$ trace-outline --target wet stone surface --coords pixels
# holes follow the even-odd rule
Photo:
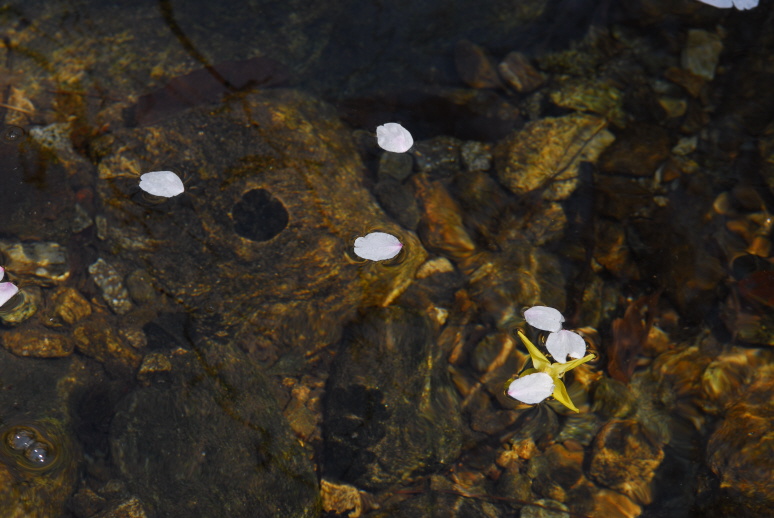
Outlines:
[[[107,243],[128,271],[141,266],[159,286],[189,308],[198,308],[201,315],[217,315],[217,319],[198,318],[200,325],[234,326],[244,347],[256,353],[263,362],[277,360],[279,343],[287,343],[303,353],[337,339],[341,326],[361,303],[384,303],[401,292],[426,255],[415,237],[387,219],[361,184],[362,166],[347,134],[327,106],[298,92],[277,91],[250,95],[232,105],[221,105],[216,111],[197,109],[153,127],[118,132],[97,143],[100,177],[98,189],[103,199],[108,230]],[[404,243],[405,255],[398,267],[387,269],[379,263],[352,264],[347,258],[355,238],[375,228],[394,234]],[[158,163],[168,164],[171,149],[189,149],[184,155],[174,152],[174,164],[188,183],[186,193],[162,203],[143,201],[136,174]]]
[[[208,351],[217,351],[217,365],[202,365],[192,352],[173,357],[170,376],[135,391],[123,400],[112,423],[110,434],[111,452],[120,471],[132,490],[156,516],[185,515],[207,517],[221,516],[225,508],[234,517],[270,516],[275,514],[312,518],[318,516],[318,485],[310,462],[289,428],[278,407],[270,384],[262,373],[229,344],[209,343]],[[217,366],[218,376],[211,370]],[[225,472],[239,476],[224,476]]]
[[[647,431],[636,420],[612,420],[601,429],[595,440],[589,468],[590,477],[601,484],[616,490],[643,504],[649,504],[653,498],[649,483],[656,469],[664,458],[664,453],[660,446],[649,436]]]
[[[607,124],[604,119],[589,115],[575,114],[563,117],[547,118],[534,122],[500,142],[495,154],[497,174],[501,182],[514,193],[519,195],[538,190],[542,198],[554,200],[565,200],[578,186],[578,166],[583,161],[595,161],[601,152],[614,141],[614,137],[605,130]]]
[[[773,382],[770,374],[764,374],[764,378],[751,385],[741,396],[739,401],[730,407],[707,445],[707,458],[709,466],[719,479],[719,488],[706,495],[708,502],[704,507],[714,516],[719,516],[723,513],[743,515],[765,515],[771,512],[769,505],[774,499],[771,481],[774,474],[771,459],[774,443],[771,430],[771,421],[774,411],[771,395]]]
[[[129,294],[125,286],[122,278],[114,268],[100,257],[96,262],[89,266],[89,271],[95,284],[99,287],[102,292],[103,299],[114,312],[120,315],[128,313],[132,308],[132,304],[129,298]]]
[[[65,247],[55,242],[34,241],[28,242],[0,241],[0,250],[6,257],[4,267],[18,276],[34,279],[41,284],[50,285],[66,280],[69,276],[69,265]]]
[[[35,326],[25,326],[24,328],[3,333],[1,341],[3,346],[9,351],[18,356],[27,356],[41,358],[55,358],[69,356],[75,348],[75,344],[72,338],[66,334]]]
[[[519,516],[682,517],[766,516],[772,514],[771,471],[772,218],[774,96],[767,95],[772,48],[769,4],[749,13],[716,9],[696,1],[640,0],[590,3],[498,0],[437,16],[432,2],[391,4],[376,15],[368,1],[298,8],[300,0],[287,2],[292,19],[279,6],[240,22],[245,12],[207,3],[184,10],[143,0],[134,6],[82,1],[75,17],[63,3],[28,0],[5,9],[3,123],[0,133],[0,261],[23,294],[0,313],[0,513],[15,517],[114,518],[172,516],[328,515],[482,517]],[[526,361],[512,334],[532,303],[558,307],[601,357],[566,378],[568,391],[582,412],[572,415],[552,401],[529,408],[505,397],[502,386]],[[351,256],[353,239],[375,230],[393,233],[407,246],[395,262],[368,263]],[[378,152],[371,131],[389,118],[417,132],[415,149],[400,156]],[[184,178],[186,193],[168,201],[145,195],[137,187],[140,173],[169,168]],[[290,69],[303,75],[302,88],[329,92],[339,111],[301,92],[265,89],[294,80]],[[213,66],[205,70],[177,41],[171,18]],[[174,100],[175,88],[194,89],[191,100]],[[238,91],[212,79],[211,71],[222,72]]]
[[[394,306],[389,308],[373,308],[347,329],[326,388],[324,418],[324,435],[325,439],[324,472],[327,476],[362,487],[374,489],[389,487],[413,474],[437,470],[455,459],[461,448],[461,420],[456,399],[445,366],[433,348],[435,333],[427,319],[414,311]]]

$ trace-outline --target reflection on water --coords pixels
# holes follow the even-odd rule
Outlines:
[[[772,312],[774,284],[771,243],[774,178],[774,97],[769,95],[772,9],[765,4],[748,11],[715,8],[693,0],[454,2],[249,2],[222,4],[140,0],[132,3],[17,2],[2,9],[0,264],[20,292],[1,310],[0,500],[6,516],[523,516],[764,516],[771,513]],[[530,366],[519,328],[546,354],[544,335],[526,327],[522,311],[535,304],[557,308],[597,356],[561,378],[577,413],[551,398],[534,406],[507,397],[504,384]],[[385,263],[358,259],[353,241],[376,230],[396,237],[404,247]],[[186,192],[169,199],[150,199],[138,188],[141,173],[170,170],[182,178]],[[410,131],[414,143],[406,153],[389,153],[377,147],[376,127],[394,121]]]

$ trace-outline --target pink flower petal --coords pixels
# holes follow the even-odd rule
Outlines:
[[[172,171],[155,171],[141,175],[141,180],[139,185],[141,189],[153,195],[164,197],[172,197],[180,194],[184,192],[184,185],[181,179]]]
[[[733,0],[734,6],[735,7],[740,10],[748,10],[753,8],[757,6],[760,0]]]
[[[559,311],[553,308],[544,306],[535,306],[528,309],[524,312],[524,316],[528,324],[538,329],[546,331],[555,332],[561,330],[564,318]]]
[[[387,151],[398,153],[403,153],[409,150],[413,145],[413,138],[409,132],[399,124],[395,123],[387,123],[377,127],[376,131],[377,137],[377,143],[379,147]]]
[[[568,354],[572,358],[578,359],[583,357],[586,351],[586,344],[583,338],[578,334],[572,331],[566,330],[550,333],[546,341],[546,347],[548,351],[558,363],[566,363]]]
[[[537,404],[553,394],[555,384],[549,374],[538,372],[514,380],[508,387],[507,393],[510,397],[527,404]]]
[[[391,259],[399,253],[403,245],[396,237],[386,233],[380,232],[374,232],[362,237],[355,239],[354,248],[355,254],[362,258],[374,261],[379,261]]]
[[[18,287],[9,282],[2,282],[0,285],[0,306],[4,305],[9,300],[19,291]]]
[[[721,8],[729,8],[733,6],[733,0],[698,0],[701,2],[714,7]]]

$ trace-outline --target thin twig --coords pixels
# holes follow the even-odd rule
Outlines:
[[[35,112],[3,103],[0,103],[0,107],[1,107],[16,111],[30,115],[35,115]]]

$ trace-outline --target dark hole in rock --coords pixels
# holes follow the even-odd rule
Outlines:
[[[265,189],[254,189],[244,194],[239,202],[234,205],[232,212],[235,232],[243,237],[255,241],[266,241],[277,235],[287,226],[289,218],[288,213],[284,205]]]

